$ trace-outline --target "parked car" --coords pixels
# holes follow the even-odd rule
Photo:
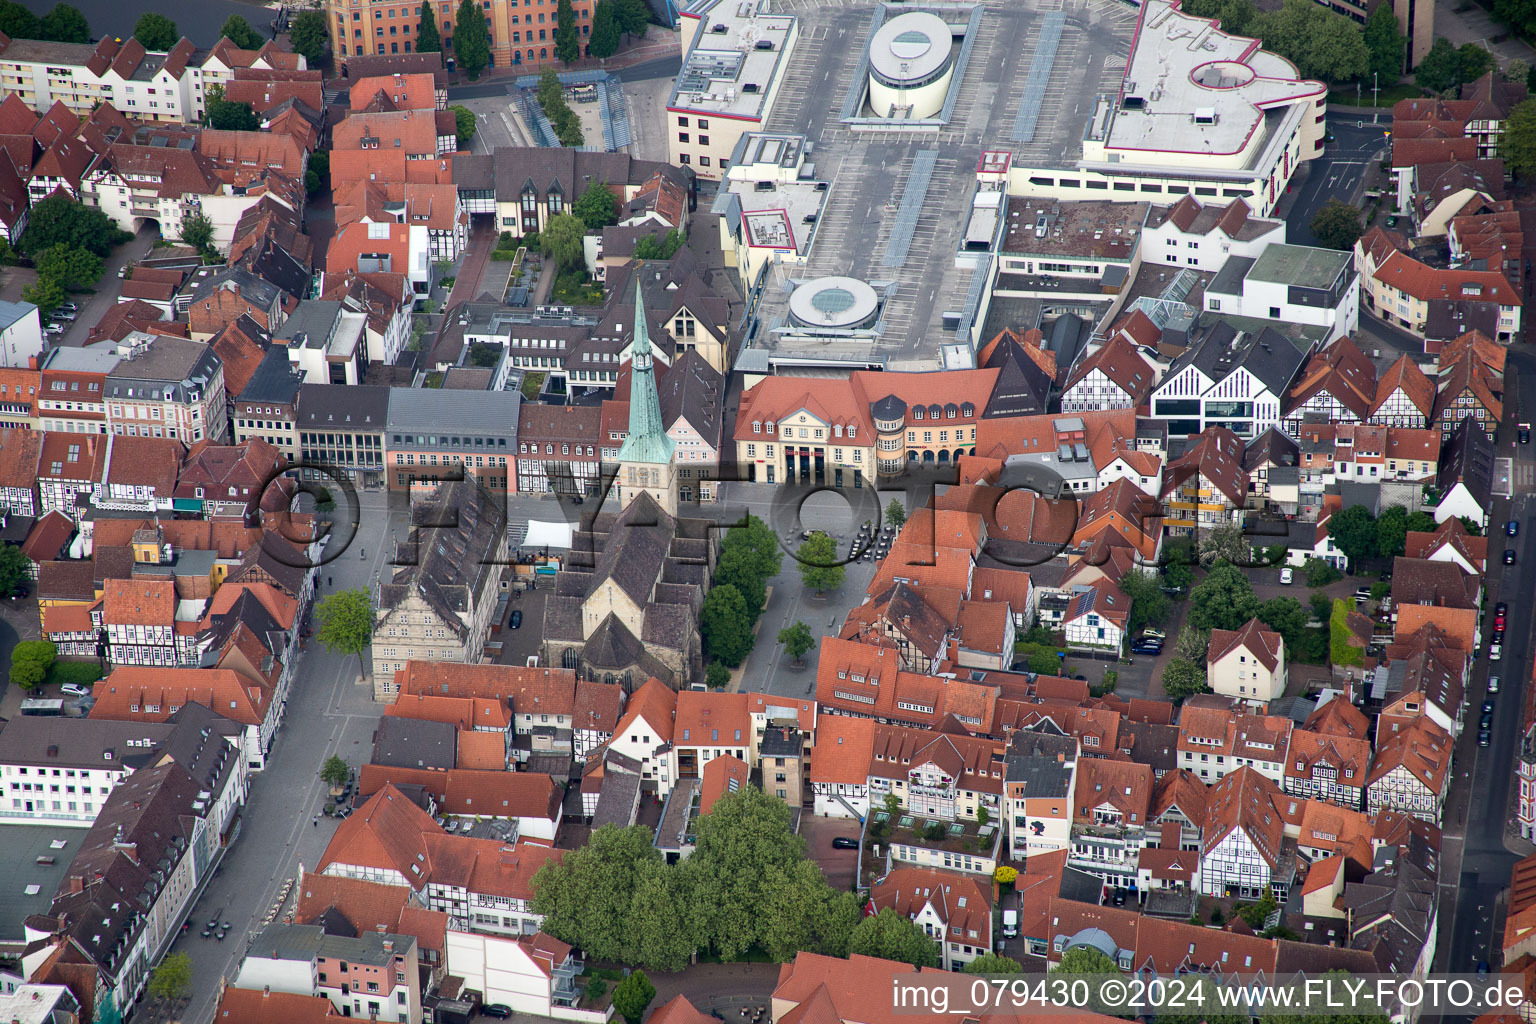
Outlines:
[[[832,839],[832,847],[838,849],[859,849],[859,843],[857,839],[849,837],[839,836]]]
[[[1288,585],[1292,584],[1294,576],[1292,567],[1287,566],[1281,569],[1279,579],[1281,584]]]
[[[495,1019],[510,1019],[512,1015],[512,1011],[510,1007],[504,1004],[495,1003],[482,1005],[480,1011],[481,1015]]]
[[[1493,631],[1492,642],[1503,643],[1506,631],[1506,627],[1502,624],[1496,624]]]
[[[1492,643],[1489,648],[1489,661],[1497,662],[1502,659],[1502,643]]]
[[[1506,524],[1505,532],[1509,536],[1513,537],[1518,535],[1519,529],[1519,524],[1517,520],[1510,519]]]
[[[71,312],[78,312],[78,304],[72,301],[67,301],[60,304],[56,307],[59,310],[63,310]]]
[[[1481,713],[1492,713],[1495,709],[1495,702],[1491,700],[1484,700],[1481,705]]]
[[[1507,603],[1503,601],[1498,601],[1495,606],[1495,615],[1502,618],[1507,612]]]
[[[50,318],[55,321],[70,322],[74,322],[77,318],[75,311],[67,310],[61,308],[54,311]]]
[[[61,335],[66,332],[64,325],[56,323],[48,323],[44,329],[47,334],[54,335]]]
[[[1369,587],[1360,587],[1355,591],[1354,598],[1357,603],[1361,603],[1371,598],[1371,592]]]
[[[1488,694],[1497,694],[1499,691],[1500,681],[1500,677],[1496,675],[1490,675],[1488,679],[1487,690]]]
[[[1166,633],[1159,629],[1151,627],[1147,627],[1141,632],[1140,637],[1144,639],[1162,640],[1166,640]]]
[[[1477,743],[1479,747],[1488,747],[1490,743],[1490,732],[1485,729],[1479,731],[1477,735]]]
[[[8,596],[12,602],[24,600],[29,596],[30,592],[28,588],[21,585],[16,585]]]
[[[1508,565],[1516,565],[1516,551],[1513,549],[1505,549],[1503,556],[1503,564]]]
[[[91,691],[87,688],[74,683],[66,683],[61,686],[61,692],[68,696],[81,697],[89,696]]]
[[[1527,425],[1522,424],[1519,428],[1518,433],[1518,438],[1520,444],[1525,444],[1530,442],[1531,431]]]
[[[515,609],[511,614],[509,621],[509,627],[512,629],[519,629],[521,625],[523,615],[521,609]]]
[[[1492,714],[1482,714],[1480,718],[1479,726],[1480,730],[1487,730],[1491,729],[1493,718]]]
[[[1162,644],[1154,641],[1134,642],[1131,648],[1133,653],[1142,654],[1157,655],[1161,653],[1162,649]]]

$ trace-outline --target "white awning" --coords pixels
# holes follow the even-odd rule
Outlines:
[[[574,530],[573,525],[563,521],[552,522],[529,520],[527,524],[527,533],[521,545],[524,549],[537,548],[545,548],[570,549]]]

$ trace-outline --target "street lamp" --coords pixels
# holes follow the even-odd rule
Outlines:
[[[1373,72],[1373,124],[1379,123],[1379,115],[1378,94],[1379,88],[1378,84],[1379,72]]]

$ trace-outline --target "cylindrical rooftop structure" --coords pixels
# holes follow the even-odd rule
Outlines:
[[[876,33],[870,44],[869,102],[879,117],[931,118],[942,109],[953,72],[952,29],[943,19],[932,13],[915,11],[896,16],[885,22]]]
[[[823,277],[800,285],[791,294],[789,302],[790,315],[796,325],[808,328],[855,330],[871,326],[878,317],[879,303],[877,295],[873,288],[865,282],[850,277]]]

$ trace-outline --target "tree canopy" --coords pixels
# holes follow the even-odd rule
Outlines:
[[[561,213],[549,218],[544,229],[540,234],[540,243],[543,253],[555,261],[561,268],[569,270],[582,266],[584,261],[583,239],[587,230],[581,219],[573,214]]]
[[[576,24],[574,11],[570,0],[558,0],[556,15],[556,26],[554,38],[556,55],[566,66],[574,63],[580,56],[580,41]]]
[[[876,915],[863,917],[853,931],[849,944],[849,953],[908,963],[918,967],[937,967],[940,960],[938,944],[914,922],[890,907],[884,907]]]
[[[435,14],[433,10],[432,0],[423,0],[419,14],[419,21],[416,44],[416,52],[441,52],[441,40]]]
[[[30,563],[19,547],[11,545],[2,545],[0,549],[0,596],[8,595],[14,591],[18,585],[24,584],[29,579]]]
[[[475,0],[461,0],[456,15],[453,41],[458,70],[464,73],[470,80],[475,80],[489,63],[490,51],[490,40],[484,12]]]
[[[646,1009],[656,995],[656,989],[643,971],[634,971],[615,987],[612,1000],[614,1008],[623,1016],[629,1024],[640,1024]]]
[[[1439,37],[1415,68],[1415,83],[1421,88],[1432,93],[1442,93],[1457,85],[1460,69],[1460,57],[1454,44],[1444,37]]]
[[[13,648],[10,669],[10,681],[24,689],[35,689],[43,683],[57,655],[57,648],[54,643],[45,640],[19,641]]]
[[[1164,667],[1162,681],[1164,691],[1167,696],[1176,701],[1208,691],[1206,675],[1204,667],[1186,658],[1174,657]]]
[[[1147,625],[1161,626],[1167,622],[1173,607],[1170,598],[1162,590],[1157,577],[1133,570],[1126,573],[1120,581],[1120,588],[1132,602],[1128,622],[1128,630],[1132,636],[1138,635]]]
[[[1243,526],[1227,523],[1215,527],[1205,532],[1200,538],[1198,548],[1200,565],[1208,566],[1222,560],[1234,566],[1247,566],[1252,562],[1253,545],[1244,533]]]
[[[615,17],[619,27],[623,33],[643,38],[647,34],[651,13],[645,0],[616,0]]]
[[[360,655],[370,645],[374,621],[374,611],[368,590],[355,588],[336,592],[319,601],[315,607],[317,624],[316,637],[329,651],[346,655]]]
[[[454,114],[457,146],[461,150],[467,150],[477,130],[477,123],[475,115],[472,111],[461,105],[454,105],[447,108]]]
[[[1246,33],[1263,38],[1265,48],[1292,60],[1304,78],[1318,78],[1334,83],[1356,80],[1367,73],[1372,57],[1362,32],[1350,19],[1308,0],[1285,0],[1279,10],[1257,12],[1246,27]]]
[[[86,206],[63,194],[54,194],[32,205],[27,226],[17,247],[34,256],[53,246],[62,244],[71,248],[85,249],[103,258],[117,245],[133,237],[118,228],[102,210]]]
[[[66,289],[85,289],[97,284],[103,269],[103,259],[87,249],[73,247],[61,243],[49,247],[34,255],[34,262],[39,278],[51,278],[57,281]]]
[[[844,565],[838,564],[835,540],[830,535],[816,531],[802,543],[796,554],[803,586],[819,593],[837,589],[842,585],[845,575]]]
[[[1379,5],[1367,16],[1363,30],[1363,38],[1369,54],[1368,71],[1376,75],[1379,82],[1394,83],[1401,76],[1406,46],[1406,37],[1390,4]]]
[[[797,664],[803,660],[805,654],[815,646],[815,639],[809,626],[801,620],[780,630],[777,637],[778,642],[784,645],[786,650]]]
[[[1350,250],[1363,232],[1360,213],[1354,206],[1337,199],[1329,199],[1318,210],[1311,220],[1309,227],[1322,246],[1339,250]],[[1301,0],[1307,4],[1312,0]]]
[[[1357,568],[1360,560],[1376,557],[1378,537],[1376,519],[1370,510],[1363,506],[1355,505],[1334,513],[1328,520],[1328,533],[1334,544],[1348,558],[1351,569]]]
[[[48,41],[82,43],[90,42],[90,28],[87,20],[81,11],[68,3],[59,3],[41,19],[39,29],[41,38]]]
[[[1536,97],[1518,103],[1503,124],[1503,131],[1499,138],[1499,154],[1511,172],[1522,177],[1536,170]]]
[[[617,223],[619,198],[606,182],[593,180],[573,205],[572,212],[581,219],[589,231],[594,231]]]
[[[661,240],[648,234],[637,240],[634,251],[634,258],[641,260],[659,260],[670,259],[686,241],[686,237],[678,228],[671,228]]]
[[[332,754],[322,764],[319,774],[320,779],[333,789],[341,789],[351,776],[351,769],[347,762],[338,755]]]
[[[1193,588],[1190,595],[1190,605],[1187,622],[1195,628],[1207,631],[1214,628],[1236,630],[1259,613],[1260,604],[1248,580],[1238,568],[1228,564],[1219,563],[1211,569],[1206,578]]]
[[[294,51],[305,57],[308,62],[317,62],[326,54],[328,47],[328,30],[324,12],[317,10],[304,10],[295,15],[290,24],[290,43]]]
[[[226,20],[220,30],[221,36],[226,37],[238,48],[249,50],[259,50],[264,44],[265,40],[251,25],[245,18],[239,15],[231,15]]]
[[[593,20],[588,47],[591,56],[605,58],[614,54],[619,46],[621,34],[615,15],[613,0],[598,0],[593,13]]]
[[[700,608],[700,627],[706,655],[730,667],[740,666],[755,644],[755,636],[752,631],[753,618],[749,615],[746,600],[734,585],[726,584],[712,587]]]
[[[148,52],[167,52],[176,44],[180,37],[180,33],[174,21],[162,14],[151,11],[143,14],[137,21],[133,35],[144,47]]]
[[[209,126],[216,130],[239,131],[256,131],[260,129],[260,121],[250,103],[219,99],[208,101],[206,113]]]
[[[149,991],[152,996],[172,1000],[178,1000],[190,996],[192,991],[193,971],[191,960],[187,953],[169,953],[154,970],[150,978]]]

